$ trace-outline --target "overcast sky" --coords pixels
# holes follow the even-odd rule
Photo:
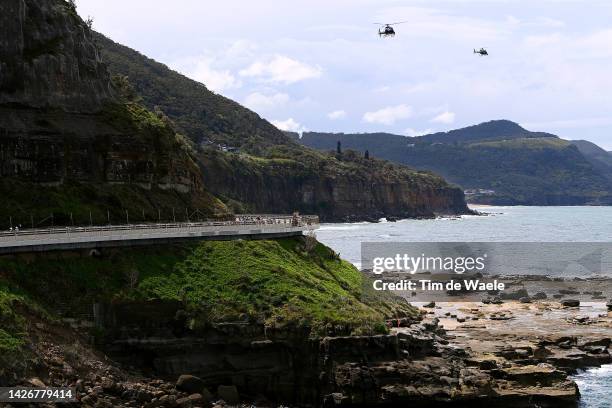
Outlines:
[[[95,29],[203,83],[216,92],[240,102],[284,129],[293,130],[360,132],[382,131],[410,135],[449,130],[494,119],[511,119],[532,130],[547,131],[568,139],[588,139],[612,151],[612,1],[542,0],[419,1],[377,0],[234,0],[212,1],[190,0],[76,0],[81,17],[93,16]],[[396,27],[398,34],[394,39],[379,39],[374,22],[408,21]],[[479,58],[471,50],[486,46],[491,56]]]

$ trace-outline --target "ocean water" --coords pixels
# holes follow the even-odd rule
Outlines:
[[[361,259],[361,242],[612,242],[612,207],[479,207],[472,207],[489,216],[464,216],[456,218],[444,218],[425,220],[403,220],[396,222],[333,224],[323,224],[317,232],[318,239],[338,252],[345,259],[359,266]],[[581,393],[580,408],[612,408],[612,364],[600,368],[590,369],[577,374],[573,378],[577,383]]]
[[[473,206],[477,211],[488,214],[487,216],[463,216],[455,218],[444,218],[420,220],[401,220],[397,222],[330,224],[323,224],[317,232],[318,239],[338,252],[345,259],[359,266],[361,258],[361,242],[612,242],[612,207],[483,207]]]
[[[579,408],[612,408],[612,396],[610,395],[612,391],[612,365],[607,365],[599,368],[590,369],[577,374],[573,377],[579,388],[581,395]]]

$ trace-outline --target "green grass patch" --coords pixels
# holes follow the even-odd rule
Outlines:
[[[18,351],[24,343],[25,323],[25,319],[15,309],[15,305],[20,302],[25,304],[27,301],[25,297],[17,291],[9,286],[6,282],[0,280],[0,354],[14,352]]]
[[[5,353],[17,352],[23,346],[24,342],[22,338],[14,336],[3,329],[0,329],[0,352],[7,352]]]
[[[562,139],[547,137],[542,137],[540,138],[521,138],[505,140],[488,141],[472,143],[468,146],[475,147],[481,147],[513,149],[564,149],[571,145],[568,141]]]
[[[330,331],[354,334],[384,332],[384,319],[414,315],[416,310],[403,300],[388,294],[376,292],[371,288],[371,283],[352,265],[340,259],[333,251],[319,243],[307,253],[303,237],[258,241],[210,241],[178,247],[139,248],[116,250],[99,258],[77,255],[57,254],[26,260],[17,257],[0,259],[0,269],[29,294],[51,310],[58,307],[71,311],[91,310],[92,302],[110,302],[154,300],[177,300],[184,303],[191,317],[191,326],[197,329],[215,322],[245,320],[276,328],[291,326],[310,328],[314,334],[322,334]]]

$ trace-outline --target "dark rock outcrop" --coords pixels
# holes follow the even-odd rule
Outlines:
[[[90,190],[105,191],[104,195],[113,197],[114,204],[106,203],[110,212],[120,207],[129,208],[130,202],[141,201],[140,211],[167,206],[193,207],[191,194],[200,205],[211,198],[197,199],[203,191],[200,171],[187,151],[186,145],[165,120],[137,104],[124,101],[114,87],[109,73],[101,58],[91,30],[80,18],[71,4],[62,0],[8,0],[0,2],[0,174],[3,182],[0,189],[9,200],[22,201],[15,205],[0,208],[3,218],[18,217],[20,208],[30,215],[48,216],[51,211],[62,212],[64,185],[87,184]],[[27,209],[27,197],[17,197],[18,191],[38,191],[44,187],[55,187],[46,193],[46,199]],[[74,190],[70,195],[78,199],[93,194]],[[90,207],[102,206],[93,199]],[[129,186],[119,193],[118,185]]]
[[[101,110],[105,103],[114,101],[116,96],[110,84],[110,75],[103,64],[89,29],[80,19],[69,3],[59,0],[55,1],[45,0],[36,1],[28,0],[3,0],[0,6],[0,73],[0,104],[8,104],[33,108],[61,108],[67,111],[83,113],[87,112],[92,113]]]
[[[319,164],[280,160],[267,163],[255,163],[235,156],[229,156],[219,153],[210,152],[200,155],[205,184],[217,194],[247,205],[252,212],[266,211],[286,213],[297,210],[307,213],[318,213],[324,221],[350,221],[369,220],[374,221],[387,216],[406,218],[471,213],[465,202],[463,192],[457,187],[449,185],[440,177],[427,173],[422,173],[380,162],[367,168],[359,163],[346,162],[327,164],[323,161]],[[349,172],[342,166],[351,167]]]

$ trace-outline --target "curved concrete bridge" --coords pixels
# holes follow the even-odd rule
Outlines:
[[[0,232],[0,254],[7,254],[29,252],[43,252],[55,250],[88,249],[145,245],[156,245],[180,241],[201,240],[260,239],[285,237],[302,235],[304,231],[313,230],[319,227],[319,220],[317,216],[244,215],[239,215],[232,221],[219,221],[145,224],[50,228]]]

